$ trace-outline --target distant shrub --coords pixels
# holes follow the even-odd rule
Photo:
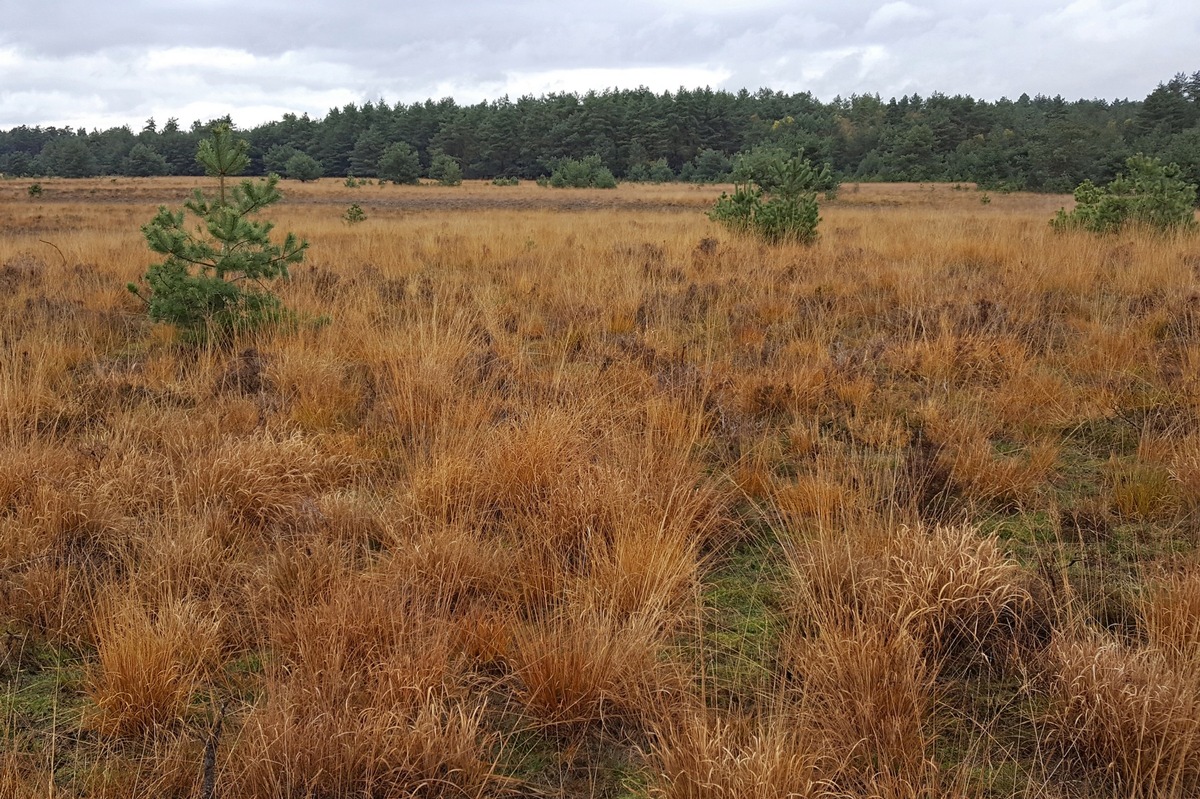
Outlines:
[[[740,232],[752,233],[771,243],[794,242],[809,244],[816,240],[820,220],[816,191],[836,191],[836,182],[826,164],[817,169],[806,159],[798,155],[785,160],[776,160],[761,168],[758,180],[737,185],[733,194],[723,193],[709,213],[710,218]]]
[[[673,182],[677,177],[665,158],[661,158],[651,162],[648,166],[648,181],[655,183]]]
[[[664,157],[653,161],[637,164],[630,168],[627,177],[629,181],[638,182],[662,183],[674,181],[676,176]]]
[[[1185,181],[1178,166],[1174,164],[1163,165],[1158,159],[1138,154],[1126,160],[1126,170],[1106,186],[1099,187],[1086,180],[1075,189],[1076,207],[1070,212],[1060,209],[1050,224],[1057,230],[1078,228],[1098,233],[1115,232],[1129,224],[1146,226],[1161,231],[1189,229],[1196,227],[1195,210],[1198,187]]]
[[[40,183],[34,183],[29,186],[27,190],[28,196],[33,197],[39,197],[43,194],[43,189]]]
[[[520,181],[517,177],[496,177],[491,181],[494,186],[515,186],[519,185]]]
[[[122,162],[121,171],[126,175],[138,177],[146,177],[166,175],[171,171],[164,156],[145,144],[139,143],[134,145],[127,157]]]
[[[289,158],[285,166],[285,173],[286,177],[304,182],[309,182],[319,179],[323,173],[323,167],[317,160],[306,154],[298,152]]]
[[[263,167],[266,174],[273,174],[286,175],[288,162],[294,156],[301,152],[291,145],[275,145],[267,149],[263,156]]]
[[[432,159],[429,169],[428,176],[442,186],[457,186],[462,184],[462,171],[456,159],[444,153],[437,153]]]
[[[386,148],[379,160],[377,169],[381,186],[386,180],[396,184],[418,184],[421,172],[421,167],[418,154],[411,146],[404,142],[397,142]]]
[[[684,164],[679,177],[684,181],[702,183],[716,183],[728,181],[731,177],[732,161],[725,153],[714,149],[707,149],[699,151],[693,160]]]
[[[356,203],[349,206],[343,216],[343,220],[349,224],[355,224],[366,220],[367,216],[361,207]]]
[[[359,179],[349,174],[344,181],[344,186],[348,188],[358,188],[369,184],[371,181],[364,179]]]
[[[592,155],[580,160],[563,160],[557,163],[549,179],[549,185],[556,188],[616,188],[617,182],[614,175],[597,155]]]

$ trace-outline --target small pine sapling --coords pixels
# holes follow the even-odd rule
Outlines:
[[[288,267],[302,262],[309,244],[289,232],[281,244],[271,242],[272,223],[254,218],[257,213],[281,199],[276,174],[257,182],[248,180],[229,188],[226,181],[248,167],[248,142],[235,136],[226,124],[214,126],[211,138],[200,142],[197,159],[208,175],[218,179],[217,197],[209,198],[197,189],[184,207],[200,221],[194,228],[186,226],[184,209],[174,213],[163,205],[142,230],[151,251],[166,256],[164,261],[151,265],[145,275],[147,291],[131,282],[127,288],[145,301],[151,319],[173,324],[193,340],[220,338],[286,319],[289,315],[269,286],[272,281],[288,278]]]
[[[786,159],[777,159],[757,165],[755,177],[743,184],[736,185],[733,195],[723,193],[709,212],[710,218],[738,232],[755,234],[771,243],[792,242],[810,244],[816,240],[820,218],[816,193],[822,190],[828,197],[837,192],[838,182],[826,164],[817,169],[801,155]]]
[[[1079,228],[1096,233],[1116,232],[1127,225],[1139,225],[1163,232],[1194,229],[1196,225],[1195,212],[1198,187],[1187,182],[1178,166],[1173,163],[1164,165],[1158,159],[1136,154],[1126,160],[1126,170],[1105,186],[1097,186],[1087,179],[1077,187],[1074,193],[1077,206],[1070,212],[1060,209],[1050,223],[1057,230]]]

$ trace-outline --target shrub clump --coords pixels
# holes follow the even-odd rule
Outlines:
[[[174,212],[163,206],[142,231],[151,250],[167,258],[150,266],[144,277],[149,293],[133,283],[127,285],[130,291],[145,300],[150,318],[175,325],[191,338],[222,337],[283,319],[287,315],[278,297],[268,288],[271,281],[288,278],[288,267],[302,262],[309,244],[289,232],[280,244],[271,242],[272,222],[253,219],[254,215],[281,199],[276,174],[257,182],[247,180],[229,189],[226,180],[244,171],[249,163],[247,142],[234,136],[227,124],[214,126],[211,138],[200,142],[197,159],[208,175],[218,178],[218,195],[211,199],[197,189],[184,207],[201,221],[196,228],[186,227],[184,210]]]
[[[710,218],[736,231],[754,234],[771,243],[796,242],[810,245],[815,241],[820,220],[817,192],[836,192],[837,182],[826,164],[817,169],[803,154],[756,165],[754,175],[745,182],[737,185],[732,195],[723,192],[709,213]]]
[[[407,142],[396,142],[385,149],[378,162],[377,173],[379,177],[379,184],[383,185],[388,181],[398,185],[416,185],[420,183],[421,166],[418,154]]]
[[[438,153],[433,156],[428,172],[429,177],[442,186],[457,186],[462,184],[462,170],[456,159],[446,153]]]
[[[635,182],[663,183],[675,181],[677,177],[665,158],[661,158],[654,161],[636,164],[629,169],[625,179]]]
[[[617,182],[612,172],[597,155],[592,155],[580,160],[563,160],[557,163],[549,179],[549,185],[556,188],[597,188],[610,189],[616,187]]]
[[[285,164],[285,171],[286,177],[304,182],[315,181],[323,175],[323,167],[319,161],[304,153],[297,152],[289,158]]]
[[[1173,163],[1164,165],[1157,159],[1139,154],[1126,160],[1126,170],[1105,186],[1099,187],[1089,181],[1082,182],[1074,192],[1076,207],[1070,212],[1060,209],[1050,224],[1057,230],[1078,228],[1097,233],[1116,232],[1127,225],[1146,226],[1163,232],[1194,228],[1196,224],[1194,211],[1197,198],[1197,187],[1185,181],[1179,167]]]

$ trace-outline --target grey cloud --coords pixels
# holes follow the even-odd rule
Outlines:
[[[1162,0],[855,0],[839,3],[768,0],[660,0],[597,2],[526,0],[511,3],[459,2],[388,4],[367,0],[343,8],[309,0],[259,2],[118,0],[105,4],[69,0],[42,5],[0,0],[0,128],[25,123],[108,124],[117,119],[136,124],[150,112],[187,118],[185,109],[223,108],[241,122],[279,108],[322,115],[331,104],[379,98],[411,102],[451,89],[460,101],[478,101],[504,91],[603,88],[578,84],[582,80],[609,79],[636,86],[641,73],[667,90],[673,79],[705,79],[722,88],[809,90],[824,98],[855,93],[964,93],[991,98],[1028,92],[1069,96],[1140,97],[1176,71],[1195,71],[1194,41],[1200,40],[1200,7],[1191,2]],[[225,48],[174,66],[153,66],[180,48]]]

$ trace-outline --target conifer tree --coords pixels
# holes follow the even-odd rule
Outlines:
[[[142,231],[151,250],[167,258],[149,267],[144,279],[149,292],[131,283],[128,289],[146,301],[150,318],[176,325],[192,338],[220,337],[282,319],[286,312],[268,284],[288,277],[288,267],[302,262],[309,243],[288,232],[281,244],[271,242],[272,223],[254,218],[258,212],[281,199],[275,175],[258,182],[247,180],[230,188],[228,180],[244,171],[249,163],[247,142],[235,136],[226,124],[213,127],[211,138],[200,141],[197,158],[207,174],[217,179],[217,196],[210,198],[197,189],[184,207],[200,221],[196,227],[186,226],[184,209],[175,213],[163,206]]]

